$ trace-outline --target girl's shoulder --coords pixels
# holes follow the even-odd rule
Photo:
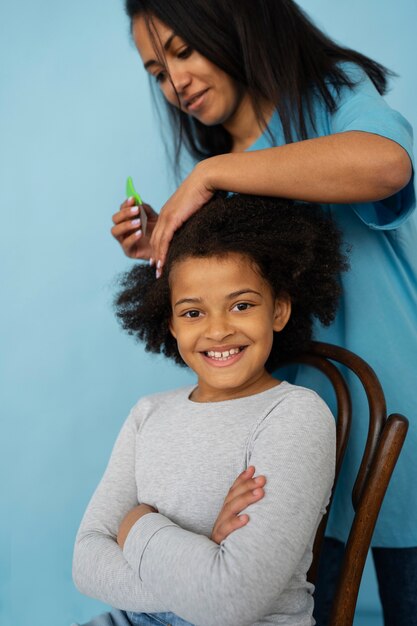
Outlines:
[[[318,450],[333,463],[336,434],[335,419],[329,408],[322,398],[314,391],[308,388],[284,382],[272,389],[269,406],[259,414],[248,439],[248,450],[250,455],[255,450],[271,447],[278,449],[278,446],[302,446],[306,451],[313,450]]]
[[[324,400],[313,389],[290,383],[284,380],[281,384],[274,388],[276,392],[277,407],[284,402],[287,407],[290,404],[311,408],[313,407],[319,411],[327,415],[332,415],[329,408]]]
[[[158,392],[141,397],[132,408],[130,414],[135,421],[138,419],[142,420],[151,413],[156,410],[160,411],[172,409],[173,406],[179,407],[181,405],[185,405],[188,403],[189,397],[195,386],[196,385],[189,385],[184,387]]]
[[[325,401],[313,390],[302,386],[296,385],[283,381],[281,384],[274,388],[275,392],[271,398],[271,403],[264,415],[267,420],[273,422],[279,422],[281,428],[282,422],[287,422],[293,428],[296,422],[302,427],[305,425],[311,428],[316,426],[328,430],[333,431],[335,426],[335,420],[333,415]]]

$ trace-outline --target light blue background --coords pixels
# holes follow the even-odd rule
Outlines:
[[[66,626],[74,620],[84,621],[102,607],[77,593],[71,581],[71,558],[74,535],[87,502],[104,469],[114,439],[131,405],[143,394],[190,382],[190,374],[147,354],[119,330],[111,308],[114,276],[130,265],[110,236],[110,217],[123,199],[125,175],[132,174],[143,197],[158,210],[174,187],[152,109],[147,80],[131,44],[121,1],[101,0],[29,0],[3,1],[0,10],[0,63],[1,351],[1,383],[2,431],[0,457],[3,493],[1,518],[0,622],[2,626]],[[301,4],[335,38],[378,59],[401,74],[388,100],[403,112],[417,129],[417,79],[415,74],[417,7],[415,0],[392,2],[380,0],[304,0]],[[376,616],[379,610],[372,570],[368,567],[359,604],[360,612]]]

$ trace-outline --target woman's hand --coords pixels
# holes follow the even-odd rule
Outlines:
[[[119,529],[117,537],[117,542],[122,550],[127,537],[132,527],[140,518],[149,513],[156,512],[158,511],[151,506],[146,504],[139,504],[132,509],[126,514],[121,523]]]
[[[134,259],[149,259],[151,256],[150,238],[158,220],[158,214],[154,211],[150,205],[144,204],[142,206],[146,213],[147,217],[146,235],[143,235],[142,226],[139,215],[139,207],[135,205],[135,200],[129,197],[120,207],[120,209],[112,218],[114,225],[111,230],[112,234],[122,247],[127,256]]]
[[[208,168],[207,164],[210,158],[197,164],[191,173],[182,183],[175,192],[168,200],[162,208],[151,238],[152,257],[157,264],[157,276],[159,276],[165,261],[169,245],[175,231],[192,215],[210,200],[216,190],[211,187],[208,181]]]
[[[219,544],[230,534],[235,530],[244,526],[249,522],[249,517],[247,514],[239,515],[239,513],[251,504],[258,501],[263,498],[266,479],[263,475],[253,479],[255,471],[255,466],[249,466],[245,471],[241,473],[233,484],[227,495],[221,510],[212,529],[211,538],[213,541]]]

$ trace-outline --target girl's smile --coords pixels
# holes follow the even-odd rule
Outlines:
[[[247,257],[239,254],[230,254],[222,258],[188,258],[175,264],[170,273],[172,315],[170,330],[176,339],[181,357],[198,376],[198,386],[191,399],[202,402],[227,400],[258,393],[276,385],[277,381],[264,368],[272,347],[274,331],[282,330],[289,318],[291,307],[288,299],[274,299],[270,287]]]

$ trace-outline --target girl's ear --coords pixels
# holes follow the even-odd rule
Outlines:
[[[286,297],[281,297],[275,299],[275,306],[273,326],[273,330],[277,332],[281,331],[285,326],[290,318],[291,312],[291,302],[290,298]]]
[[[169,329],[172,335],[175,339],[177,338],[176,333],[174,330],[172,318],[171,316],[169,323]]]

